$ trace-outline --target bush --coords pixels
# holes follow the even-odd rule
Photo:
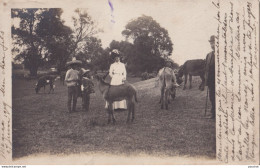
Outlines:
[[[143,80],[145,80],[153,78],[157,76],[157,74],[155,72],[151,73],[145,72],[141,74],[142,81]]]

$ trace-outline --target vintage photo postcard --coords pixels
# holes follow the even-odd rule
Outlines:
[[[166,165],[259,165],[259,0],[101,0],[97,1],[91,0],[60,1],[56,0],[2,0],[0,4],[0,153],[0,164],[39,165]]]

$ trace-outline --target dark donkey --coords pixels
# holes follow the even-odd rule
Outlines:
[[[108,109],[107,107],[108,113],[108,123],[110,123],[111,122],[111,118],[112,116],[112,121],[114,124],[116,121],[114,115],[113,102],[116,101],[120,101],[125,99],[127,102],[128,113],[127,122],[129,122],[131,113],[132,113],[132,117],[131,121],[133,122],[135,117],[135,102],[137,102],[137,99],[136,90],[132,84],[126,83],[121,85],[115,86],[113,86],[105,82],[104,83],[103,77],[101,77],[97,75],[96,77],[97,79],[97,84],[98,88],[102,95],[106,102],[107,100],[108,104]]]
[[[48,85],[50,86],[49,94],[51,91],[54,92],[54,86],[55,88],[54,81],[56,80],[57,76],[55,75],[46,75],[41,77],[40,77],[35,85],[35,89],[36,95],[39,91],[41,87],[42,88],[43,86],[44,90],[45,93],[45,86]]]
[[[189,87],[191,90],[192,86],[192,76],[200,76],[200,77],[202,81],[199,87],[200,90],[204,90],[205,78],[204,76],[205,72],[205,60],[201,59],[196,59],[194,60],[189,60],[184,63],[180,68],[178,72],[178,78],[181,78],[184,74],[185,80],[183,90],[187,89],[186,88],[187,78],[189,74],[190,87]]]

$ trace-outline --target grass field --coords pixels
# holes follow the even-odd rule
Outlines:
[[[81,99],[78,99],[77,108],[80,112],[72,113],[68,113],[66,108],[67,96],[67,88],[57,81],[54,94],[47,94],[48,86],[44,94],[42,89],[39,94],[35,94],[34,88],[35,80],[13,79],[13,159],[40,154],[48,154],[52,155],[61,154],[66,154],[91,153],[100,152],[110,154],[130,156],[140,154],[140,153],[153,156],[168,156],[203,157],[214,159],[216,151],[215,144],[215,122],[211,119],[205,118],[204,114],[206,91],[202,92],[198,90],[198,78],[194,78],[193,88],[190,90],[183,90],[178,87],[176,99],[169,106],[169,110],[161,110],[159,103],[159,88],[150,83],[152,80],[136,82],[140,80],[136,78],[129,78],[129,83],[134,83],[138,89],[138,98],[139,102],[136,106],[136,118],[134,122],[126,125],[127,111],[116,111],[115,115],[117,122],[115,125],[107,124],[107,114],[104,109],[105,103],[100,94],[96,89],[96,93],[91,95],[90,112],[85,112],[81,111]]]

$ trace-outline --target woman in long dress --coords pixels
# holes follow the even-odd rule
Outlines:
[[[124,64],[120,62],[120,56],[118,50],[114,49],[111,53],[112,58],[114,58],[115,62],[112,64],[111,65],[109,70],[109,74],[111,77],[111,83],[109,84],[114,85],[114,86],[123,84],[126,79],[126,69]],[[127,109],[126,99],[121,101],[115,101],[113,104],[113,109]]]

